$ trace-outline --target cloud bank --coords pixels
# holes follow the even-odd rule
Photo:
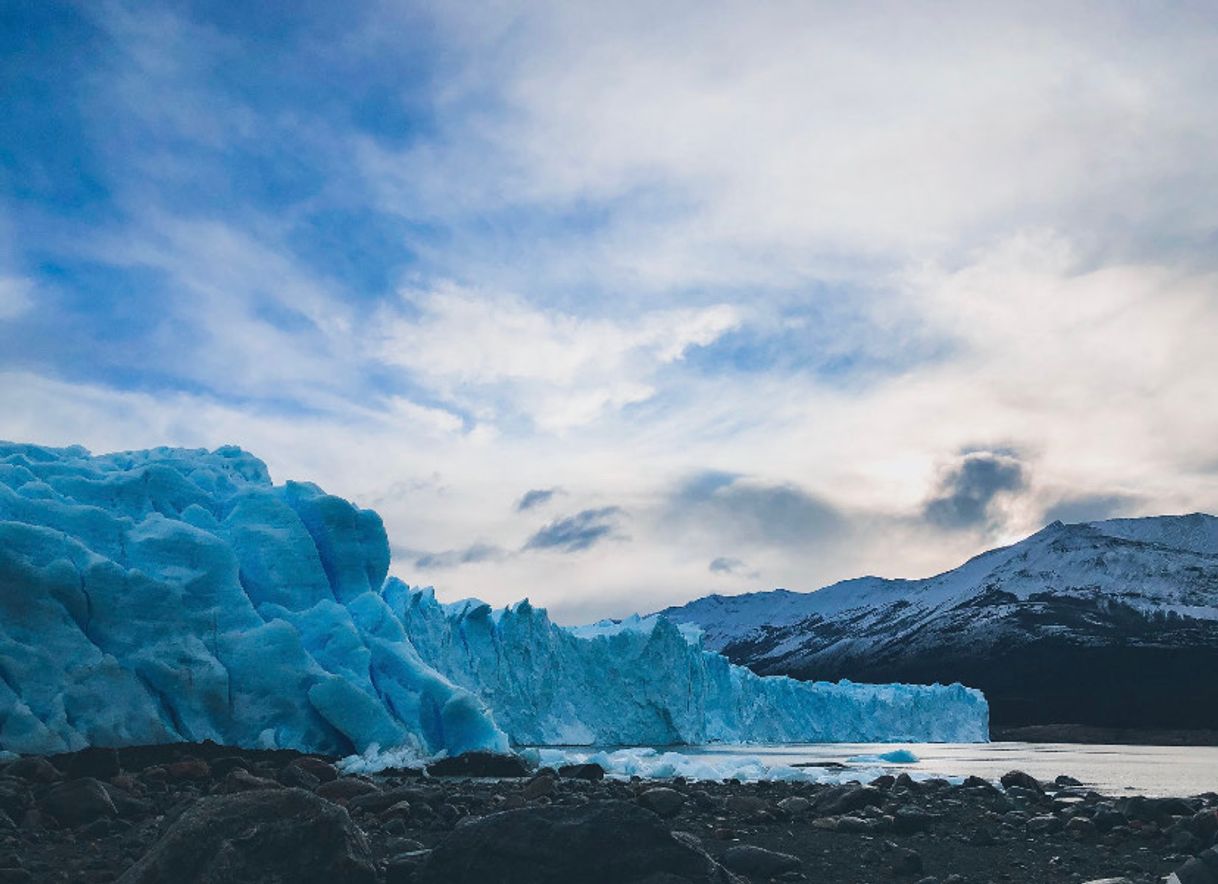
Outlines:
[[[305,478],[381,511],[395,544],[394,572],[450,598],[478,595],[500,604],[526,595],[568,622],[654,609],[714,590],[808,589],[860,573],[923,576],[1059,519],[1217,509],[1218,260],[1213,245],[1218,223],[1218,26],[1203,7],[1178,4],[1151,17],[1136,3],[1052,7],[799,4],[585,3],[431,7],[385,0],[351,9],[307,6],[288,19],[259,3],[226,8],[110,0],[93,4],[25,4],[4,20],[7,118],[0,147],[0,437],[107,450],[163,444],[240,444],[268,459],[276,479]]]

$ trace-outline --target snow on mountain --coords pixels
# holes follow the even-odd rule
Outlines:
[[[1019,543],[979,555],[958,568],[923,580],[853,579],[805,594],[780,590],[730,597],[712,595],[661,613],[670,619],[702,630],[706,645],[763,674],[784,673],[806,678],[854,678],[860,680],[957,680],[983,688],[1001,722],[1074,721],[1207,726],[1218,714],[1202,700],[1214,693],[1213,678],[1201,684],[1198,674],[1218,664],[1218,518],[1195,514],[1065,525],[1056,522]]]
[[[720,740],[985,740],[988,710],[981,694],[961,687],[802,683],[788,678],[762,678],[690,643],[678,628],[660,618],[579,632],[559,628],[526,602],[496,612],[474,599],[441,606],[432,594],[386,578],[390,552],[380,517],[304,483],[272,484],[262,461],[234,447],[210,452],[166,448],[93,457],[82,448],[57,449],[4,443],[0,445],[0,749],[25,753],[185,740],[344,753],[399,746],[420,754],[504,748],[513,743],[657,743]]]

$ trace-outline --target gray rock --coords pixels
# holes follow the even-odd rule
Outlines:
[[[1026,828],[1031,833],[1051,833],[1059,831],[1063,828],[1063,823],[1060,818],[1050,815],[1034,816],[1027,821]]]
[[[367,841],[343,808],[301,789],[274,789],[203,798],[187,809],[152,848],[120,878],[116,884],[156,884],[170,881],[180,884],[229,884],[246,880],[281,884],[374,884],[376,875]]]
[[[426,769],[430,776],[451,776],[504,778],[525,777],[531,773],[529,766],[522,758],[514,754],[479,751],[475,751],[439,760],[428,765]]]
[[[1092,820],[1080,816],[1076,816],[1067,821],[1065,827],[1065,831],[1073,835],[1081,837],[1089,837],[1094,836],[1097,832],[1097,828]]]
[[[39,808],[64,826],[74,827],[83,825],[99,818],[117,816],[117,810],[107,791],[96,779],[85,777],[58,784],[49,790],[39,803]]]
[[[897,809],[893,816],[893,829],[900,834],[909,834],[927,830],[937,818],[937,816],[913,806],[902,806]]]
[[[811,803],[808,799],[798,796],[794,796],[783,799],[777,803],[778,808],[790,815],[795,815],[805,812],[811,807]]]
[[[729,870],[753,877],[772,878],[793,871],[798,871],[802,864],[798,858],[789,854],[769,850],[752,845],[736,845],[726,849],[720,857],[720,862]]]
[[[532,800],[553,794],[555,790],[555,780],[552,776],[546,775],[542,775],[537,777],[529,782],[522,791],[522,796],[527,800]]]
[[[35,783],[49,783],[59,781],[62,777],[57,768],[44,758],[37,756],[21,757],[7,765],[4,769],[4,775]]]
[[[844,785],[830,788],[817,797],[814,806],[817,813],[830,816],[849,814],[868,806],[882,806],[885,799],[885,792],[870,786]]]
[[[1023,771],[1014,770],[1003,775],[1000,779],[1002,786],[1007,789],[1016,786],[1039,793],[1043,791],[1042,787],[1038,780]]]
[[[649,788],[638,796],[638,803],[644,807],[663,817],[671,817],[679,813],[685,802],[684,796],[675,790],[664,787]]]
[[[558,774],[563,777],[591,781],[598,781],[604,778],[605,772],[602,766],[596,763],[585,763],[581,764],[564,765],[558,768]]]
[[[490,815],[454,830],[424,861],[416,874],[418,884],[481,884],[492,881],[503,884],[641,884],[645,882],[682,881],[691,884],[727,884],[738,880],[687,839],[675,838],[658,816],[631,802],[609,801],[577,807],[559,806],[523,809]]]
[[[347,777],[323,783],[315,789],[315,793],[325,799],[338,803],[345,803],[358,796],[381,791],[376,785],[368,781],[353,777]]]

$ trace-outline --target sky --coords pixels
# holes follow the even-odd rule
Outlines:
[[[1054,521],[1218,510],[1218,13],[1210,2],[557,2],[155,2],[6,0],[0,13],[0,438],[107,451],[155,446],[242,446],[266,460],[276,481],[308,480],[383,515],[397,575],[450,601],[473,595],[499,605],[527,597],[566,624],[654,610],[706,594],[817,587],[858,575],[925,577]]]

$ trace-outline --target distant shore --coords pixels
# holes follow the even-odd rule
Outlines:
[[[991,740],[997,742],[1063,743],[1130,745],[1193,746],[1218,746],[1218,730],[1206,729],[1126,728],[1115,728],[1074,724],[1047,724],[1015,726],[991,725],[990,732]]]

